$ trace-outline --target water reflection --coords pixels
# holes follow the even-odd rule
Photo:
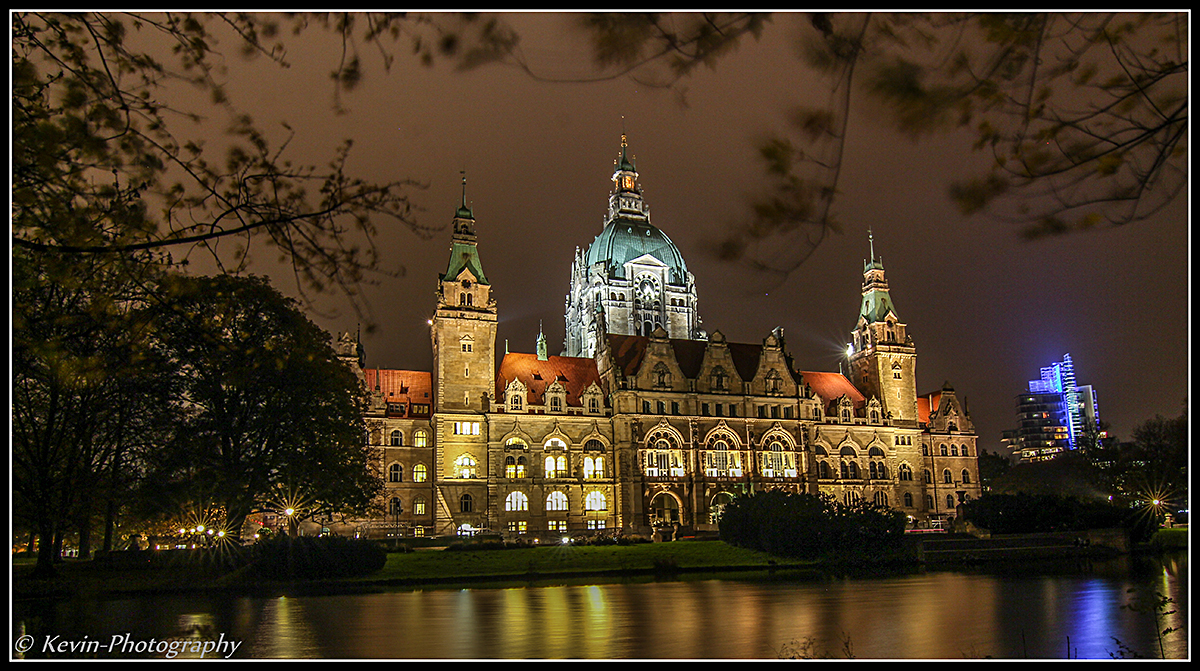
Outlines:
[[[839,657],[848,653],[863,658],[1107,658],[1127,648],[1148,656],[1159,656],[1154,612],[1127,608],[1139,598],[1162,594],[1174,600],[1173,611],[1157,628],[1178,628],[1162,641],[1167,657],[1187,657],[1187,558],[1182,555],[1151,565],[1068,567],[1041,573],[934,572],[874,579],[848,578],[801,580],[782,576],[703,581],[402,592],[334,596],[257,598],[239,597],[195,598],[170,597],[17,605],[14,628],[41,634],[87,635],[94,639],[128,631],[136,638],[203,640],[221,635],[244,642],[237,657],[278,658],[713,658],[775,658],[802,650]]]

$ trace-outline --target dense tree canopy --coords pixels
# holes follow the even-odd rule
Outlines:
[[[179,395],[171,401],[179,414],[174,439],[151,457],[149,486],[163,493],[161,501],[215,502],[223,508],[228,530],[237,534],[246,516],[258,510],[280,511],[285,497],[306,515],[368,512],[381,486],[363,431],[360,380],[336,357],[327,334],[309,321],[296,305],[260,278],[212,277],[171,280],[168,304],[154,312],[160,356],[171,362]]]

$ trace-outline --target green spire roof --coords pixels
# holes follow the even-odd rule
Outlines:
[[[466,180],[464,172],[462,180],[463,194],[460,206],[456,211],[453,223],[453,231],[451,253],[446,272],[439,277],[443,281],[452,281],[460,275],[464,268],[470,271],[479,284],[490,284],[483,272],[481,262],[478,255],[477,245],[474,227],[475,220],[471,209],[466,206],[465,197],[465,188]]]

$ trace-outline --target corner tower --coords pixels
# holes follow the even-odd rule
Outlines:
[[[431,321],[435,411],[487,411],[495,378],[495,343],[497,324],[497,311],[490,284],[483,270],[478,252],[473,213],[465,204],[465,176],[463,182],[463,202],[454,215],[451,250],[447,268],[439,277],[436,311]]]
[[[629,157],[626,136],[622,135],[621,146],[612,177],[613,186],[603,229],[585,252],[576,251],[565,309],[566,332],[564,345],[566,356],[594,357],[605,334],[649,335],[661,326],[674,339],[703,339],[694,278],[688,270],[678,249],[664,233],[652,225],[634,161]]]
[[[904,323],[900,322],[891,297],[882,262],[874,257],[873,234],[869,232],[871,259],[864,263],[864,275],[860,313],[852,334],[848,351],[852,382],[869,398],[878,397],[885,415],[898,423],[917,425],[918,417],[915,371],[916,349]]]

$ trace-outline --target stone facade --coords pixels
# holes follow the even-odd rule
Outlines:
[[[965,406],[948,383],[932,394],[916,393],[916,346],[892,303],[882,264],[873,257],[865,265],[861,308],[851,335],[850,374],[797,370],[779,328],[757,343],[731,343],[718,331],[709,336],[700,329],[694,280],[674,245],[652,227],[623,138],[605,230],[572,264],[564,356],[549,356],[542,336],[534,353],[504,353],[496,366],[497,305],[480,259],[473,214],[464,204],[456,211],[448,271],[440,276],[431,333],[434,361],[432,372],[365,368],[360,345],[347,335],[338,342],[345,361],[358,370],[368,396],[368,440],[379,449],[386,515],[357,523],[355,530],[375,537],[468,534],[483,530],[516,536],[553,538],[564,534],[716,530],[722,506],[739,496],[772,489],[825,494],[842,501],[870,500],[905,512],[913,525],[930,526],[954,516],[957,503],[979,495],[976,436]]]

